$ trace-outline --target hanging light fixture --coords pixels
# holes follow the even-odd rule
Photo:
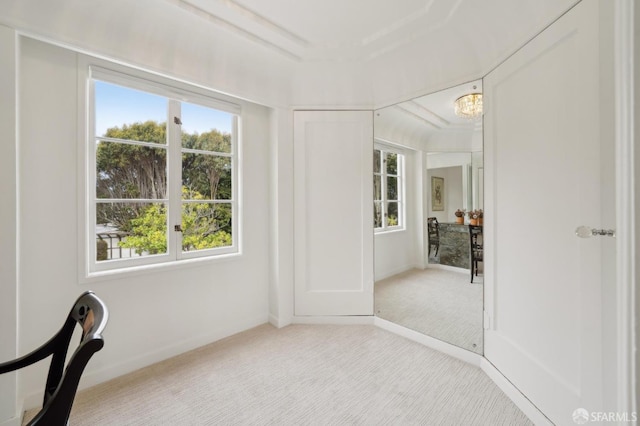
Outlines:
[[[455,114],[460,117],[471,119],[481,116],[483,112],[483,108],[482,93],[469,93],[471,94],[464,95],[455,100],[454,104],[455,108]],[[476,89],[475,85],[473,88]]]

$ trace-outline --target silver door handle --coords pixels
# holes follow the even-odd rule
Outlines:
[[[615,230],[607,229],[594,229],[590,227],[586,226],[579,226],[575,231],[576,236],[583,238],[589,238],[593,236],[606,236],[615,237]]]

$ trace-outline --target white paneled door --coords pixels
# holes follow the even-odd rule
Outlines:
[[[597,228],[615,228],[612,42],[612,2],[584,0],[488,75],[484,82],[486,112],[485,117],[486,232],[485,305],[491,320],[485,336],[485,357],[556,425],[574,425],[574,415],[605,411],[606,389],[615,378],[606,371],[615,332],[606,307],[615,297],[615,247],[613,238],[604,236],[581,239],[574,234],[580,224]]]
[[[373,120],[371,111],[295,111],[294,116],[294,184],[295,316],[373,315]]]

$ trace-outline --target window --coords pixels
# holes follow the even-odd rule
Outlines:
[[[92,131],[87,150],[89,189],[87,198],[89,271],[93,272],[238,252],[237,170],[238,166],[238,108],[197,93],[104,70],[91,69],[89,127]]]
[[[404,205],[403,201],[404,171],[404,155],[394,151],[390,148],[382,147],[375,147],[374,152],[374,227],[376,231],[392,230],[404,228]]]

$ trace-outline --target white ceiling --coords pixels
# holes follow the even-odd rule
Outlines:
[[[376,110],[374,120],[376,137],[384,141],[417,147],[428,150],[428,144],[435,140],[447,140],[452,150],[473,151],[474,133],[482,131],[482,118],[467,119],[456,116],[454,110],[454,101],[461,96],[471,93],[482,93],[482,80],[477,80],[440,91]],[[451,138],[457,141],[457,145],[451,143]]]
[[[270,105],[305,107],[373,107],[387,105],[482,77],[575,4],[578,0],[130,0],[89,1],[82,0],[0,0],[0,23],[46,39],[202,84],[214,89]]]
[[[389,1],[351,0],[297,1],[285,0],[167,0],[193,13],[209,19],[213,17],[224,20],[226,24],[251,38],[255,37],[279,52],[299,61],[330,60],[361,60],[370,59],[383,53],[426,32],[445,25],[454,17],[462,1],[411,0]]]
[[[190,12],[275,51],[297,61],[364,61],[373,59],[419,40],[436,36],[445,49],[449,40],[458,39],[474,49],[484,45],[480,52],[473,52],[473,57],[491,53],[488,62],[496,61],[497,56],[518,47],[569,8],[577,0],[377,0],[267,0],[165,0]],[[426,55],[439,53],[426,51]]]

